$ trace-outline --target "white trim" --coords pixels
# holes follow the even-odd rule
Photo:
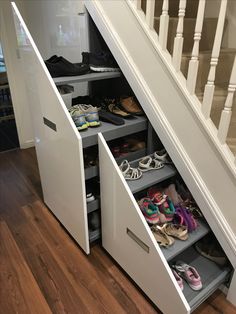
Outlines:
[[[156,125],[158,119],[159,129],[161,128],[170,149],[178,157],[177,159],[182,168],[184,163],[184,171],[188,177],[191,176],[193,181],[189,180],[189,184],[200,192],[202,199],[201,201],[202,205],[201,207],[206,218],[211,216],[211,219],[206,219],[211,222],[211,226],[224,248],[232,264],[236,268],[236,238],[231,228],[222,214],[220,209],[214,200],[209,191],[195,167],[186,153],[184,148],[174,132],[172,127],[165,117],[159,105],[149,89],[149,87],[143,79],[133,60],[129,54],[126,48],[123,44],[119,36],[107,21],[109,21],[99,1],[95,0],[94,2],[86,1],[86,7],[93,18],[96,18],[95,14],[99,15],[99,19],[94,20],[97,26],[103,28],[104,32],[103,35],[106,32],[112,41],[113,47],[119,51],[122,55],[123,60],[126,60],[123,65],[129,73],[133,83],[137,86],[136,90],[141,90],[144,95],[145,93],[145,99],[151,112],[149,112],[149,120],[156,122],[152,125]],[[155,116],[159,118],[155,120]]]
[[[154,48],[157,52],[166,67],[170,72],[173,78],[183,94],[188,101],[192,110],[193,110],[196,115],[201,123],[204,129],[213,142],[220,154],[223,160],[229,168],[236,179],[236,166],[234,162],[235,159],[233,153],[228,149],[226,149],[227,144],[221,144],[217,136],[216,128],[212,126],[211,120],[209,119],[206,120],[200,109],[201,108],[201,104],[197,97],[190,94],[186,86],[186,80],[181,72],[176,72],[171,62],[170,61],[171,57],[168,51],[163,51],[159,43],[156,39],[157,39],[150,30],[133,6],[132,2],[130,0],[126,0],[127,3],[143,29],[146,35],[150,40]]]
[[[20,148],[23,149],[25,149],[30,148],[35,146],[35,144],[34,140],[29,140],[25,142],[20,144]]]

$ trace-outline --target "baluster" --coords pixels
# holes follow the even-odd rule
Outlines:
[[[134,0],[135,6],[137,10],[141,10],[141,0]]]
[[[153,29],[154,25],[154,18],[155,4],[155,0],[146,0],[146,20],[148,25],[150,29]]]
[[[202,111],[206,119],[210,117],[211,108],[213,100],[215,85],[214,86],[216,71],[216,67],[218,63],[219,56],[222,39],[224,26],[226,11],[227,5],[227,1],[229,0],[221,0],[221,3],[219,15],[214,42],[213,47],[210,64],[210,70],[209,72],[207,84],[205,86],[203,100],[202,107]]]
[[[228,88],[228,94],[225,103],[223,111],[222,109],[221,117],[219,125],[218,133],[218,137],[221,143],[224,144],[226,140],[231,119],[234,94],[236,89],[236,56],[235,56],[232,70]]]
[[[176,70],[177,71],[181,70],[180,69],[182,55],[183,45],[183,39],[184,41],[183,34],[184,20],[186,5],[186,0],[180,0],[179,4],[179,8],[178,17],[179,17],[178,22],[176,36],[174,41],[173,58],[173,64]]]
[[[159,41],[162,49],[166,51],[168,33],[169,19],[168,11],[169,7],[169,0],[163,0],[162,13],[160,17],[159,37]]]
[[[187,78],[187,87],[190,93],[194,94],[195,90],[199,63],[199,43],[200,43],[203,24],[205,8],[205,5],[206,1],[204,0],[199,0],[198,10],[195,28],[194,38],[194,42],[191,59],[189,63],[188,73]]]

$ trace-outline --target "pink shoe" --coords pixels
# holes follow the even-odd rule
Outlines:
[[[193,290],[197,291],[202,289],[202,284],[200,276],[195,268],[181,261],[179,261],[175,264],[171,266],[175,269],[179,276],[183,278],[189,285]]]
[[[183,291],[184,288],[183,281],[182,279],[174,269],[172,269],[172,271],[177,282],[182,291]]]

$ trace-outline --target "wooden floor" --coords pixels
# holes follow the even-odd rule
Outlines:
[[[68,235],[44,205],[42,201],[42,193],[34,148],[22,151],[18,150],[0,154],[0,314],[27,313],[33,314],[60,313],[132,313],[160,313],[130,280],[98,243],[92,248],[90,256],[86,256]],[[198,314],[217,314],[221,313],[230,314],[236,313],[236,309],[229,304],[222,293],[218,291],[193,313]]]

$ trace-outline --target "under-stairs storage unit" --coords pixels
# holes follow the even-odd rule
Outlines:
[[[179,314],[190,313],[224,282],[228,281],[231,270],[230,265],[222,268],[198,254],[194,249],[193,245],[210,232],[210,228],[204,220],[200,220],[198,229],[192,232],[187,240],[182,242],[176,241],[173,247],[165,249],[160,248],[137,203],[136,196],[144,190],[152,186],[174,177],[179,173],[173,165],[165,165],[162,169],[146,173],[138,180],[126,182],[118,166],[122,159],[115,160],[109,146],[112,140],[143,131],[147,132],[147,148],[129,155],[127,159],[131,160],[131,165],[136,166],[139,158],[155,152],[156,144],[149,141],[155,141],[155,135],[151,126],[146,117],[137,117],[128,121],[123,126],[115,126],[105,122],[98,128],[91,128],[84,132],[78,132],[64,104],[54,83],[59,85],[70,82],[103,80],[110,79],[115,80],[121,77],[121,73],[93,73],[78,77],[52,79],[22,19],[14,5],[16,28],[23,30],[26,38],[25,45],[19,46],[22,61],[25,67],[24,72],[29,89],[29,99],[32,106],[32,116],[35,132],[35,142],[45,202],[55,215],[85,252],[89,253],[90,248],[89,243],[99,238],[102,231],[102,245],[155,304],[166,314]],[[203,288],[199,291],[194,291],[186,286],[182,292],[169,266],[178,258],[192,264],[198,269],[202,276]],[[100,174],[100,190],[101,204],[98,198],[90,203],[86,204],[86,182],[98,176]],[[99,149],[99,166],[84,169],[84,150],[97,144]],[[89,232],[88,216],[97,211],[101,206],[102,230],[97,229]],[[166,296],[171,295],[171,303]]]

